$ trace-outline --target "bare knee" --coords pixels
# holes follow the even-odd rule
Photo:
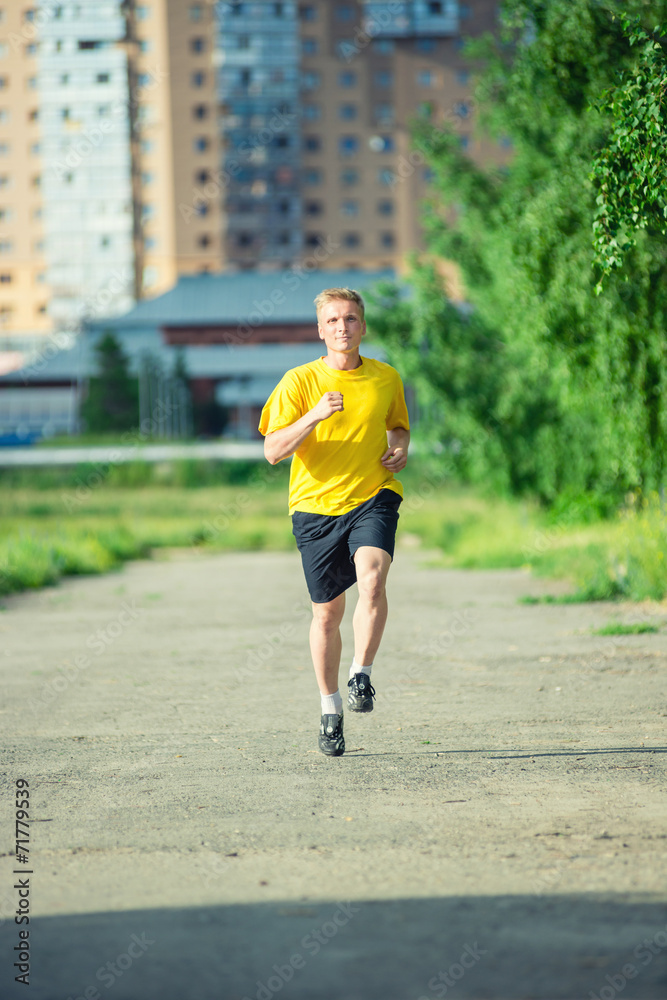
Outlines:
[[[360,596],[370,603],[376,603],[384,597],[385,593],[385,589],[386,575],[380,567],[367,569],[362,575],[358,575],[357,579]]]
[[[329,603],[323,604],[313,604],[313,620],[317,628],[325,634],[329,634],[335,632],[339,627],[343,617],[345,604],[336,600]]]

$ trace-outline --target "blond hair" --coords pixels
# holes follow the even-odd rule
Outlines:
[[[356,303],[359,308],[360,315],[362,322],[364,319],[365,309],[364,302],[360,294],[355,290],[348,288],[329,288],[320,292],[314,300],[316,308],[318,319],[322,308],[329,302],[337,300],[343,300]]]

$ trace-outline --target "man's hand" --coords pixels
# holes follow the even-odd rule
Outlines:
[[[342,392],[332,391],[324,394],[320,400],[310,412],[313,417],[320,421],[327,419],[334,413],[343,411],[343,396]]]
[[[395,446],[387,449],[381,459],[381,464],[390,472],[395,473],[402,470],[407,465],[407,455],[403,447]]]

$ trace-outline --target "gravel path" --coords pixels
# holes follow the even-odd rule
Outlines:
[[[390,619],[373,675],[378,697],[372,716],[345,715],[347,753],[331,760],[316,752],[319,703],[307,647],[309,606],[297,554],[167,554],[105,577],[68,581],[55,588],[6,600],[0,619],[4,779],[0,809],[1,996],[40,1000],[273,1000],[423,1000],[437,997],[560,1000],[661,999],[667,992],[665,693],[666,633],[603,638],[590,632],[611,619],[666,621],[667,605],[520,605],[519,596],[555,590],[520,571],[471,572],[424,568],[424,554],[399,548],[390,577]],[[20,929],[12,918],[20,902],[14,869],[30,873],[30,989],[13,983]],[[17,779],[28,781],[31,819],[29,869],[14,857],[14,798]],[[344,628],[344,674],[351,656],[350,598]]]

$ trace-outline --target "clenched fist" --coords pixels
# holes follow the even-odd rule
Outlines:
[[[311,413],[320,421],[329,418],[333,413],[343,411],[343,396],[342,392],[332,391],[324,394],[320,400],[312,410]]]

